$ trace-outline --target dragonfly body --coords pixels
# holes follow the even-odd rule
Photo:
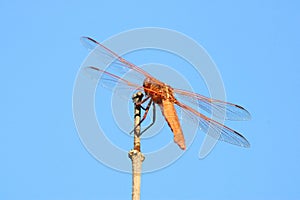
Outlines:
[[[174,104],[176,104],[177,100],[174,96],[173,88],[170,86],[166,84],[155,79],[147,78],[144,81],[143,85],[145,93],[152,99],[154,103],[158,104],[161,110],[164,117],[172,131],[174,135],[174,142],[177,143],[180,148],[184,150],[186,148],[185,143],[184,135],[183,134],[177,113],[175,109]]]
[[[197,110],[201,110],[220,119],[233,120],[249,120],[251,117],[250,113],[244,108],[235,104],[203,96],[203,95],[180,89],[174,88],[158,80],[144,70],[126,60],[108,48],[89,37],[82,37],[82,43],[90,49],[95,51],[99,57],[98,62],[104,66],[109,63],[109,67],[107,71],[93,66],[91,66],[85,68],[93,74],[98,73],[100,77],[105,76],[103,80],[107,80],[111,83],[119,84],[127,87],[132,91],[143,90],[148,97],[147,99],[152,98],[148,105],[151,106],[151,101],[157,104],[161,109],[163,115],[174,135],[174,140],[181,149],[185,149],[186,147],[182,129],[175,109],[175,105],[184,112],[188,113],[193,122],[198,124],[201,130],[216,139],[221,140],[236,145],[244,147],[250,147],[250,144],[245,137],[236,131],[213,119],[205,115]],[[121,77],[127,72],[131,70],[134,71],[142,79],[130,80]],[[149,108],[144,112],[147,113]],[[138,81],[136,83],[132,81]]]

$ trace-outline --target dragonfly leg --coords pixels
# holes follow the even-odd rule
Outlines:
[[[144,103],[151,97],[149,96],[145,98],[141,101],[135,104],[138,106],[139,106],[144,110],[148,109],[146,108],[145,108],[141,105]],[[148,108],[148,105],[147,106]]]
[[[149,110],[152,103],[152,100],[150,100],[149,103],[148,103],[146,108],[142,108],[146,111],[145,112],[141,120],[140,121],[134,128],[130,133],[131,135],[137,127],[140,126],[140,125],[146,118]],[[148,97],[146,98],[142,101],[140,102],[146,102],[144,101],[149,99],[149,97]],[[144,131],[146,130],[142,131],[142,134]],[[150,127],[145,128],[147,129]]]
[[[156,119],[156,112],[155,105],[153,102],[153,118],[151,124],[146,128],[142,131],[141,131],[140,135],[141,135],[146,131],[155,123]]]

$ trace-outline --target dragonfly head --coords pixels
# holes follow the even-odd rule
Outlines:
[[[153,83],[154,82],[150,79],[152,78],[147,77],[147,79],[146,77],[143,83],[144,90],[147,95],[148,95],[148,92],[151,87],[152,87]]]
[[[152,82],[150,78],[148,77],[144,80],[143,85],[144,88],[149,88],[151,86]]]

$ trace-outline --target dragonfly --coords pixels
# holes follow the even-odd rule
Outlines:
[[[186,149],[185,139],[177,112],[175,106],[181,109],[198,124],[201,130],[217,140],[223,141],[235,145],[248,148],[250,144],[244,136],[238,132],[215,120],[198,111],[201,110],[209,114],[220,118],[225,116],[225,120],[231,120],[238,121],[251,119],[251,115],[246,109],[239,105],[207,97],[190,91],[174,88],[167,84],[159,80],[143,69],[128,61],[104,45],[89,37],[82,37],[81,41],[88,49],[94,51],[98,56],[98,61],[103,64],[107,64],[109,67],[104,70],[98,67],[92,66],[85,67],[89,73],[95,73],[106,77],[106,80],[114,84],[120,83],[134,91],[144,91],[145,97],[141,103],[149,101],[144,115],[141,121],[145,119],[151,105],[158,105],[168,125],[173,133],[173,140],[182,150]],[[142,78],[141,83],[135,83],[123,77],[122,75],[129,71],[133,71]],[[193,106],[184,103],[180,99],[184,99],[184,101],[191,102]],[[214,131],[209,131],[210,129]]]

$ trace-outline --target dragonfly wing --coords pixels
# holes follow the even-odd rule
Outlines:
[[[82,36],[81,41],[85,47],[86,47],[94,53],[95,53],[98,64],[97,62],[98,69],[99,68],[105,69],[105,71],[108,71],[121,77],[126,73],[131,70],[133,70],[134,71],[145,79],[147,77],[151,77],[152,79],[156,79],[153,77],[148,73],[142,69],[126,60],[105,46],[93,39],[89,37],[83,37]]]
[[[190,107],[184,104],[177,101],[176,104],[181,107],[184,111],[192,114],[191,117],[199,122],[199,125],[204,132],[208,134],[212,137],[216,139],[230,143],[236,145],[244,147],[250,147],[250,144],[244,136],[230,128],[214,120],[209,118]]]
[[[135,91],[139,90],[143,90],[143,88],[140,84],[136,84],[132,82],[118,76],[107,71],[105,71],[96,67],[90,66],[84,68],[85,73],[92,79],[98,81],[98,84],[104,88],[112,90],[118,87],[118,90],[122,89],[126,90]]]
[[[105,88],[111,89],[112,90],[117,88],[118,90],[123,89],[125,89],[133,91],[139,91],[144,90],[143,84],[141,83],[135,83],[126,79],[104,70],[98,68],[93,66],[89,66],[89,67],[84,68],[85,72],[93,79],[99,81],[99,84]],[[156,91],[149,88],[147,88],[147,92],[151,92],[153,94],[162,95],[160,91]]]
[[[251,116],[249,112],[244,108],[238,105],[231,103],[209,98],[202,95],[183,90],[178,89],[174,89],[174,91],[176,95],[180,100],[189,102],[197,108],[199,108],[210,114],[212,114],[217,117],[221,119],[224,115],[226,120],[250,120]]]

